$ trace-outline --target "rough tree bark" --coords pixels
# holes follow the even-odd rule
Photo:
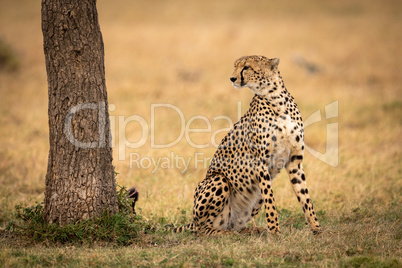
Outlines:
[[[78,220],[99,216],[105,209],[113,213],[118,211],[112,154],[111,140],[104,66],[104,47],[97,14],[96,0],[69,1],[65,0],[42,0],[42,27],[48,84],[49,104],[48,108],[49,122],[49,136],[50,146],[46,179],[45,200],[45,219],[51,223],[58,223],[63,225]]]

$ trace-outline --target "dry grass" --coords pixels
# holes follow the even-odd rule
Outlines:
[[[110,116],[116,122],[114,160],[120,185],[136,185],[141,193],[138,208],[143,216],[156,223],[164,222],[177,224],[190,219],[193,190],[207,169],[194,164],[196,154],[211,158],[215,150],[210,141],[218,143],[224,134],[211,135],[215,131],[229,126],[225,120],[213,120],[217,116],[228,116],[235,122],[238,117],[238,101],[244,113],[253,95],[248,90],[234,91],[229,82],[234,60],[242,55],[257,54],[281,58],[280,69],[288,89],[296,99],[305,119],[319,109],[325,118],[324,106],[334,101],[339,100],[339,117],[306,127],[306,145],[321,151],[325,151],[326,123],[339,123],[339,165],[333,168],[306,153],[305,169],[310,192],[328,230],[322,236],[314,237],[306,230],[293,222],[302,216],[285,174],[281,173],[274,183],[278,208],[290,210],[281,223],[284,233],[281,238],[240,236],[212,239],[183,235],[162,234],[143,238],[144,242],[132,248],[24,248],[15,243],[7,249],[1,245],[0,265],[57,265],[64,261],[68,265],[203,265],[207,266],[280,264],[345,265],[388,266],[401,264],[401,241],[402,143],[400,137],[402,130],[401,22],[401,3],[397,1],[283,1],[274,4],[264,0],[253,5],[246,1],[98,1],[98,11],[105,44],[107,84],[110,104],[116,105]],[[0,216],[0,223],[4,223],[10,216],[15,205],[21,203],[29,204],[43,200],[44,184],[48,152],[47,87],[40,22],[40,3],[28,1],[0,1],[0,36],[13,47],[20,59],[20,70],[16,72],[0,72]],[[136,114],[151,122],[151,105],[158,103],[172,104],[182,111],[188,124],[193,116],[204,116],[211,121],[211,132],[190,134],[191,141],[200,144],[210,144],[208,148],[196,149],[184,138],[172,148],[152,149],[150,136],[141,148],[125,148],[126,160],[119,160],[119,117],[124,119]],[[158,108],[155,117],[155,143],[167,143],[175,140],[180,133],[180,121],[177,113],[170,108]],[[152,173],[152,168],[129,167],[131,153],[156,159],[173,154],[190,160],[190,168],[183,173],[181,168],[161,168]],[[125,133],[128,140],[135,143],[141,136],[142,126],[134,122],[126,125]],[[295,58],[301,58],[317,66],[319,71],[313,74],[296,63]],[[194,121],[190,128],[206,128],[202,121]],[[256,223],[263,225],[260,217]]]

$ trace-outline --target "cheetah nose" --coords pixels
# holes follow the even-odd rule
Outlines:
[[[233,83],[238,79],[236,77],[231,77],[230,79]]]

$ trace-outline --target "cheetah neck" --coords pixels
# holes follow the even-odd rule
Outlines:
[[[287,114],[287,106],[291,101],[293,104],[293,98],[287,90],[281,77],[278,75],[276,78],[272,79],[272,83],[267,87],[264,90],[266,94],[257,94],[254,96],[252,104],[256,105],[260,105],[262,104],[267,105],[274,111],[276,115]]]

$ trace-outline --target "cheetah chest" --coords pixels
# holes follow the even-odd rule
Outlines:
[[[287,115],[280,115],[268,121],[263,119],[257,118],[258,125],[254,124],[254,126],[258,126],[258,129],[253,129],[254,133],[257,132],[257,135],[253,135],[254,137],[252,146],[257,157],[267,160],[272,175],[277,174],[289,161],[290,156],[293,151],[301,149],[303,142],[303,135],[301,127]]]

